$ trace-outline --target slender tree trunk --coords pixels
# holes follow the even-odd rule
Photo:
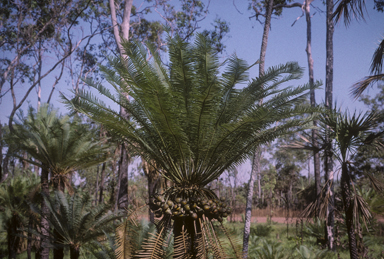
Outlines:
[[[342,195],[344,206],[346,218],[346,223],[349,243],[350,257],[352,259],[357,259],[359,258],[357,250],[356,238],[355,233],[353,221],[353,216],[354,216],[352,196],[350,183],[351,181],[350,176],[348,170],[347,163],[343,162],[342,166],[341,187],[342,191]]]
[[[2,178],[1,180],[2,182],[7,179],[7,178],[9,174],[9,166],[8,168],[10,155],[10,150],[9,148],[4,158],[2,163],[3,167],[2,172]]]
[[[327,224],[326,229],[327,245],[330,250],[334,250],[334,189],[333,180],[334,174],[333,169],[332,146],[332,141],[329,135],[329,129],[327,129],[326,137],[325,164],[325,174],[327,183],[326,188],[329,197],[326,222]],[[328,109],[332,110],[333,98],[333,40],[334,26],[332,17],[334,4],[332,0],[326,0],[327,7],[326,46],[326,76],[325,99],[325,105]]]
[[[256,175],[258,175],[258,185],[259,201],[261,197],[260,171],[260,166],[261,152],[260,148],[256,148],[253,159],[251,175],[250,176],[249,187],[247,197],[246,206],[245,221],[243,243],[243,258],[248,258],[248,251],[250,230],[252,209],[253,188]],[[273,10],[274,0],[267,1],[265,21],[263,33],[262,42],[260,53],[259,73],[259,77],[263,76],[264,74],[265,59],[268,41],[268,37],[271,25],[271,19]]]
[[[95,192],[94,201],[95,199],[95,205],[97,206],[98,201],[98,197],[99,181],[99,173],[100,165],[97,165],[96,183]]]
[[[119,29],[119,24],[117,23],[116,6],[114,0],[109,0],[109,2],[111,13],[111,18],[113,27],[114,37],[122,58],[127,58],[121,45],[122,39],[129,40],[130,19],[133,2],[133,0],[125,0],[124,10],[123,15],[122,23],[120,25],[121,33]],[[121,144],[121,159],[119,165],[119,173],[120,185],[118,182],[118,196],[117,203],[119,208],[126,208],[128,205],[128,162],[128,153],[124,144]],[[128,114],[123,107],[120,107],[120,115],[124,118],[128,120],[129,118]],[[128,98],[128,94],[124,96],[121,96],[121,98]]]
[[[260,154],[259,152],[255,152],[255,155],[253,159],[252,169],[249,182],[247,196],[246,202],[245,219],[244,231],[243,240],[243,258],[247,258],[248,256],[249,239],[250,233],[251,224],[252,210],[253,199],[254,187],[255,179],[257,175],[257,173],[260,169],[259,170],[260,163],[259,165],[260,158],[259,160],[257,156],[255,156]]]
[[[105,181],[106,163],[105,161],[102,165],[100,180],[99,197],[99,203],[102,203],[104,201],[103,197],[104,187]]]
[[[2,181],[3,171],[3,158],[2,151],[3,147],[2,145],[2,141],[0,141],[0,182]],[[0,138],[1,140],[3,136],[2,129],[2,124],[0,120]]]
[[[49,209],[46,204],[44,200],[42,200],[41,205],[41,212],[42,210],[41,220],[40,225],[41,223],[41,245],[39,253],[41,259],[49,259],[49,223],[47,219],[48,219],[49,215]],[[43,167],[41,171],[41,191],[43,195],[49,195],[49,191],[48,178],[49,174],[48,170]]]
[[[34,220],[32,215],[30,215],[28,219],[28,227],[27,244],[27,259],[31,259],[32,247],[32,232],[31,232],[33,228],[33,220]]]
[[[118,193],[117,202],[117,208],[120,209],[124,209],[128,207],[128,171],[129,159],[127,150],[125,144],[122,144],[121,149],[121,155],[119,163],[119,178],[118,186],[117,191],[118,189],[117,195]]]
[[[311,41],[312,37],[311,28],[311,22],[310,5],[314,0],[305,0],[305,12],[307,27],[307,44],[306,49],[308,64],[309,79],[309,83],[311,88],[310,93],[310,102],[312,107],[316,107],[315,91],[314,86],[314,62],[312,56]],[[320,182],[321,184],[320,173],[320,157],[319,153],[317,149],[319,145],[318,142],[317,130],[313,128],[312,133],[312,142],[315,149],[313,152],[314,164],[314,173],[316,193],[317,197],[319,197],[321,191]],[[317,208],[316,215],[317,217],[320,209],[321,208]],[[317,120],[313,122],[316,127],[318,123]]]

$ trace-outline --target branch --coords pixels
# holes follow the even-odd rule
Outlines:
[[[72,50],[68,51],[68,53],[63,56],[57,63],[42,76],[41,76],[40,80],[37,81],[32,84],[28,89],[26,93],[22,99],[17,106],[14,107],[9,117],[8,125],[11,132],[13,131],[13,127],[12,122],[13,122],[13,118],[16,112],[22,105],[34,87],[44,78],[49,74],[61,63],[77,49],[83,40],[91,36],[86,36],[80,40]]]

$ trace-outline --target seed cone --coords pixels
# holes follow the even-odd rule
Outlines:
[[[195,220],[204,216],[210,219],[215,219],[220,222],[232,212],[231,208],[227,208],[227,204],[224,197],[218,198],[212,192],[208,192],[209,195],[205,195],[200,191],[191,192],[191,190],[181,190],[176,187],[173,187],[172,192],[166,193],[163,195],[157,194],[150,198],[148,204],[150,208],[154,213],[156,218],[159,218],[165,215],[170,215],[171,218],[190,217]]]

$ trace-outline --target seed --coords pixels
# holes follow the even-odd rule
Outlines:
[[[186,211],[190,211],[190,207],[187,203],[184,207],[184,208]]]
[[[197,219],[198,217],[199,216],[195,213],[192,213],[191,217],[194,219]]]
[[[182,199],[178,197],[178,198],[175,199],[176,204],[177,203],[180,203]]]
[[[187,200],[182,200],[181,203],[182,205],[186,205],[187,204]]]
[[[168,208],[165,212],[166,214],[171,215],[172,213],[170,209]]]
[[[162,207],[162,208],[164,211],[168,209],[170,207],[166,204],[165,203]]]
[[[172,201],[170,200],[168,200],[167,203],[168,206],[171,207],[174,205]]]
[[[194,211],[197,207],[197,204],[195,202],[192,206],[192,208]]]
[[[204,210],[208,211],[210,208],[210,206],[208,205],[204,205],[203,209],[204,207]]]

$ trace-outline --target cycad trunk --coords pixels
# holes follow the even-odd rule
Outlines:
[[[201,235],[201,229],[199,221],[193,219],[189,217],[174,219],[174,228],[173,230],[175,243],[186,236],[188,238],[179,244],[185,244],[185,247],[183,248],[184,252],[180,251],[180,253],[174,255],[173,259],[181,259],[188,258],[192,259],[201,258],[201,255],[199,255],[198,246],[198,240]]]
[[[39,254],[41,259],[49,259],[49,224],[48,220],[49,214],[49,209],[46,204],[44,200],[42,200],[41,205],[41,212],[42,210],[41,220],[40,225],[41,223],[41,246],[39,250]],[[49,174],[48,170],[44,166],[41,171],[41,193],[48,196],[49,194],[48,176]]]
[[[17,251],[20,242],[20,238],[18,238],[17,233],[17,228],[19,227],[17,217],[14,215],[11,219],[7,230],[8,248],[8,258],[12,259],[16,259]]]
[[[346,219],[346,223],[349,243],[350,257],[352,259],[357,259],[359,258],[357,250],[356,238],[354,228],[353,219],[354,215],[353,206],[352,196],[350,183],[351,181],[350,176],[348,170],[347,164],[344,162],[342,166],[341,187],[344,206]]]
[[[73,259],[78,259],[80,256],[80,247],[78,246],[71,246],[70,249],[70,258]]]

